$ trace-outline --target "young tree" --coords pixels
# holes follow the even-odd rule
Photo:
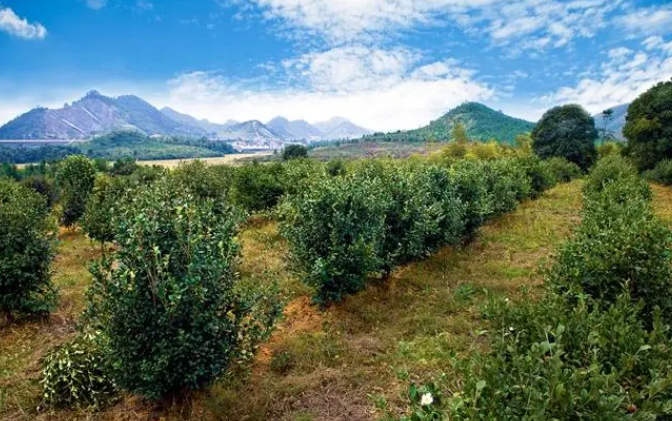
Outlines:
[[[40,195],[10,180],[0,179],[0,311],[8,314],[10,322],[14,313],[23,313],[27,314],[44,313],[50,311],[55,303],[56,293],[51,283],[49,270],[54,254],[54,227],[51,221],[45,199]]]
[[[111,376],[121,389],[156,399],[207,385],[226,369],[231,362],[240,358],[245,345],[267,334],[278,311],[262,314],[239,286],[234,265],[239,248],[235,240],[237,221],[225,205],[211,200],[201,200],[174,187],[167,179],[139,191],[117,214],[113,222],[118,250],[92,268],[94,279],[87,316],[93,328],[100,333],[100,342],[106,359],[112,368]]]
[[[572,104],[553,108],[546,112],[533,130],[532,135],[534,152],[542,158],[562,157],[578,165],[584,170],[591,166],[597,157],[595,142],[598,136],[594,120],[581,106]]]
[[[452,128],[452,141],[461,144],[465,144],[469,142],[467,131],[464,125],[459,122],[455,122]]]
[[[606,141],[612,138],[612,136],[608,128],[609,123],[612,121],[614,112],[613,109],[607,109],[602,112],[602,114],[604,125],[603,137]]]
[[[660,160],[672,158],[672,81],[658,84],[635,100],[629,107],[626,123],[623,131],[628,141],[626,151],[640,170],[653,168]]]
[[[69,227],[77,223],[84,213],[89,196],[94,186],[96,173],[93,163],[87,158],[83,156],[70,156],[61,162],[56,177],[56,182],[59,189],[63,211],[61,221],[64,225]]]

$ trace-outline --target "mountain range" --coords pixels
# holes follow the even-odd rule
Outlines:
[[[103,95],[96,91],[91,91],[82,98],[59,109],[36,108],[14,119],[0,128],[0,139],[22,140],[35,139],[88,139],[117,131],[134,130],[149,136],[161,135],[166,136],[204,137],[214,140],[225,140],[260,143],[266,142],[315,141],[359,138],[371,131],[356,125],[345,118],[339,117],[312,125],[304,120],[290,121],[282,117],[277,117],[265,124],[257,120],[242,122],[230,120],[223,124],[214,123],[207,120],[200,120],[167,107],[159,110],[146,101],[136,96],[126,95],[114,98]]]
[[[469,138],[476,140],[485,141],[495,139],[500,142],[513,144],[517,135],[533,131],[535,123],[509,116],[499,111],[494,110],[482,104],[473,102],[467,102],[451,110],[438,119],[431,122],[425,126],[414,130],[400,131],[389,133],[377,133],[366,138],[368,139],[394,141],[449,141],[452,137],[452,129],[455,124],[460,123],[466,128]]]

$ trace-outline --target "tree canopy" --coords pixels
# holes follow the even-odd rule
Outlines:
[[[641,95],[629,106],[628,113],[624,130],[624,134],[628,140],[627,152],[640,170],[651,169],[661,160],[672,158],[672,81],[660,83]]]
[[[532,135],[534,152],[542,158],[562,157],[578,165],[584,170],[591,166],[597,156],[595,141],[598,135],[593,118],[579,105],[571,104],[553,108],[547,111],[533,130]]]

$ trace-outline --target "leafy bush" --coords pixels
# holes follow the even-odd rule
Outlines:
[[[50,210],[54,206],[58,199],[58,192],[54,180],[42,175],[32,175],[21,180],[20,184],[32,190],[41,195],[45,198],[47,206]]]
[[[637,170],[624,158],[617,155],[612,155],[600,160],[591,170],[584,186],[584,192],[599,192],[607,185],[628,178],[637,177]]]
[[[663,185],[668,186],[672,185],[672,160],[664,160],[659,162],[653,170],[648,171],[644,173],[644,177],[649,180],[657,183]]]
[[[596,146],[597,151],[599,159],[601,159],[611,155],[620,155],[623,151],[623,144],[619,142],[608,141]]]
[[[327,178],[310,189],[287,198],[281,210],[282,217],[281,232],[291,245],[293,260],[305,283],[316,288],[316,301],[322,304],[339,301],[346,295],[362,290],[366,285],[367,275],[381,269],[381,250],[385,229],[385,204],[380,196],[382,184],[363,175]]]
[[[559,255],[551,277],[552,283],[563,289],[576,290],[612,304],[626,287],[635,302],[644,301],[642,313],[646,318],[647,323],[651,323],[655,306],[661,308],[666,318],[672,315],[672,232],[654,216],[650,203],[650,195],[645,184],[637,177],[608,185],[600,192],[587,196],[582,222],[573,239],[566,243]]]
[[[465,207],[465,234],[469,237],[473,235],[476,231],[495,211],[494,197],[490,191],[487,172],[487,164],[471,161],[458,161],[451,169],[451,175],[454,181],[457,195],[461,200]]]
[[[251,165],[246,165],[236,169],[231,188],[231,198],[232,202],[249,212],[260,212],[268,210],[275,207],[284,192],[283,186],[281,182],[281,176],[283,169],[282,165],[278,164],[271,164],[263,165],[255,162]]]
[[[293,145],[288,145],[283,148],[282,157],[283,161],[286,161],[294,159],[305,158],[308,156],[308,150],[305,146],[296,144],[291,144]]]
[[[131,189],[129,180],[120,176],[112,177],[100,174],[96,179],[92,193],[89,197],[84,215],[82,219],[82,227],[89,237],[101,242],[113,242],[115,234],[115,230],[112,219],[124,201],[126,192]]]
[[[545,161],[554,175],[558,182],[568,182],[572,180],[581,176],[582,172],[580,168],[575,164],[570,162],[563,158],[557,157],[553,157]]]
[[[503,159],[492,162],[486,166],[486,182],[490,193],[493,197],[494,209],[494,215],[499,215],[510,212],[516,208],[519,202],[532,195],[532,188],[531,179],[528,177],[525,169],[520,163],[513,159]]]
[[[136,158],[128,157],[118,159],[114,162],[110,171],[113,175],[122,176],[127,176],[133,174],[139,168],[139,164],[137,163]]]
[[[112,379],[108,377],[109,368],[106,363],[103,353],[94,340],[92,334],[88,333],[79,335],[73,340],[50,351],[44,358],[42,362],[42,372],[43,398],[46,405],[56,407],[87,406],[101,407],[113,400],[117,393],[117,389]]]
[[[233,266],[238,254],[238,246],[235,240],[237,220],[221,201],[202,200],[173,188],[168,179],[141,189],[114,219],[118,250],[91,268],[94,279],[87,316],[93,328],[100,332],[104,356],[110,365],[110,375],[121,389],[156,399],[187,389],[196,389],[208,384],[251,348],[249,344],[267,333],[277,311],[257,313],[262,303],[249,302],[251,295],[240,290]],[[274,296],[263,295],[266,303]]]
[[[518,306],[508,306],[501,302],[490,308],[494,331],[490,353],[477,353],[467,360],[455,363],[462,380],[460,391],[429,406],[436,418],[409,418],[413,420],[446,419],[457,420],[583,419],[595,420],[663,419],[670,411],[669,398],[672,393],[672,348],[668,328],[661,323],[659,313],[650,332],[645,329],[638,316],[638,308],[631,305],[629,296],[620,299],[611,307],[604,309],[585,300],[567,302],[565,297],[552,295],[539,302],[529,300]],[[425,407],[420,414],[429,412]]]
[[[537,157],[527,157],[518,160],[525,170],[527,176],[530,180],[530,197],[535,198],[539,197],[542,193],[556,185],[559,181],[551,167],[546,161],[543,161]]]
[[[186,190],[203,199],[209,198],[217,200],[226,200],[231,186],[234,171],[232,167],[220,166],[216,168],[207,166],[203,161],[198,160],[180,164],[171,174],[172,179],[178,187]]]
[[[61,222],[67,226],[71,226],[78,222],[84,213],[89,196],[94,186],[96,172],[92,162],[87,158],[83,156],[70,156],[60,163],[56,178],[56,182],[60,192],[61,202],[63,208]]]
[[[10,322],[14,313],[37,314],[51,311],[55,305],[56,293],[50,278],[50,265],[54,256],[55,227],[49,216],[49,212],[44,197],[10,180],[0,178],[0,311],[8,313]]]

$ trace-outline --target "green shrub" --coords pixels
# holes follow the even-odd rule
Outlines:
[[[477,230],[495,211],[494,197],[490,191],[487,172],[487,164],[480,162],[464,160],[456,163],[451,169],[451,175],[454,181],[457,195],[461,200],[465,207],[465,234],[469,237],[473,236]]]
[[[530,181],[530,197],[535,198],[539,197],[544,192],[555,186],[559,181],[551,167],[547,162],[535,157],[528,157],[526,158],[519,158],[518,161],[525,170],[526,174]]]
[[[626,178],[638,177],[636,169],[624,158],[618,155],[612,155],[599,160],[591,170],[584,186],[584,193],[597,192],[601,191],[608,184],[619,181]]]
[[[110,171],[113,175],[122,176],[127,176],[132,174],[139,169],[140,166],[137,162],[135,158],[129,157],[126,157],[115,160]]]
[[[596,420],[665,419],[670,410],[669,400],[672,393],[672,348],[668,328],[656,317],[652,332],[646,330],[639,319],[637,307],[631,305],[629,297],[625,296],[606,310],[582,300],[577,303],[552,295],[539,302],[530,299],[518,306],[510,306],[500,302],[490,308],[493,332],[490,352],[473,354],[470,358],[454,363],[459,375],[442,389],[461,390],[449,396],[437,396],[429,407],[414,404],[418,416],[404,419],[413,420],[447,419],[454,420],[569,420],[573,419]],[[428,413],[436,418],[421,417]]]
[[[302,145],[294,144],[292,145],[288,145],[283,148],[282,157],[283,161],[288,161],[293,159],[306,158],[308,155],[308,149]]]
[[[175,182],[176,188],[184,189],[203,199],[211,198],[212,199],[226,201],[232,181],[233,175],[233,168],[229,167],[221,166],[217,168],[207,166],[203,161],[198,160],[180,164],[171,174],[172,180]]]
[[[125,195],[131,188],[129,180],[121,176],[111,177],[106,175],[100,174],[96,179],[93,190],[88,200],[85,212],[81,222],[83,230],[91,238],[101,242],[113,242],[115,234],[115,228],[112,221],[114,216],[119,209],[125,199]]]
[[[71,226],[77,223],[84,213],[88,199],[94,185],[96,173],[93,163],[87,158],[83,156],[69,156],[60,163],[56,177],[56,182],[59,189],[62,207],[62,215],[61,222],[66,226]]]
[[[281,164],[258,164],[256,162],[250,165],[246,165],[236,169],[231,190],[231,198],[233,203],[251,213],[266,211],[276,206],[280,198],[284,192],[281,180],[283,168]]]
[[[110,375],[122,390],[156,399],[186,390],[197,389],[208,384],[230,366],[232,362],[247,356],[255,339],[266,336],[277,311],[255,313],[275,297],[264,294],[262,302],[249,302],[252,295],[241,289],[233,266],[239,249],[235,239],[237,220],[221,201],[203,200],[175,189],[168,179],[140,190],[115,217],[117,251],[92,267],[94,279],[87,313],[89,324],[101,334],[104,356],[110,365]]]
[[[519,202],[531,196],[532,190],[531,179],[527,176],[525,168],[518,162],[513,159],[501,159],[503,160],[492,161],[486,165],[486,180],[490,194],[493,196],[494,210],[494,215],[501,215],[512,211],[518,206]]]
[[[46,405],[53,407],[91,406],[98,407],[103,406],[113,400],[117,393],[116,386],[108,374],[110,369],[106,364],[103,353],[94,340],[91,334],[81,334],[73,340],[50,351],[44,358],[42,362],[42,372],[43,398]]]
[[[568,182],[572,180],[581,176],[582,172],[579,166],[562,158],[558,157],[554,157],[545,161],[554,175],[556,179],[560,182]]]
[[[0,179],[0,311],[7,313],[10,321],[14,313],[29,314],[45,313],[51,311],[55,305],[56,293],[50,279],[50,266],[54,256],[55,226],[49,216],[49,212],[44,197],[8,179]]]
[[[42,175],[32,175],[21,180],[20,184],[38,193],[44,197],[48,208],[50,209],[54,206],[58,199],[58,192],[54,180]]]
[[[365,289],[368,274],[380,271],[382,266],[381,251],[385,230],[385,205],[381,196],[382,184],[363,175],[351,176],[328,178],[314,185],[312,189],[288,197],[281,210],[282,220],[281,233],[290,243],[293,261],[304,282],[316,289],[315,301],[323,305],[340,300],[346,295]]]
[[[644,177],[649,180],[662,185],[667,186],[672,185],[672,160],[663,160],[658,163],[653,170],[648,171],[644,173]]]
[[[661,308],[666,317],[672,316],[672,232],[654,216],[649,202],[651,198],[644,193],[641,180],[635,178],[608,185],[599,193],[587,197],[582,222],[573,238],[560,250],[550,281],[561,288],[575,290],[612,304],[626,287],[635,303],[643,300],[643,314],[650,324],[655,306]]]
[[[369,168],[366,176],[379,179],[383,187],[380,200],[384,205],[385,229],[381,252],[383,263],[383,271],[388,275],[394,266],[425,257],[441,246],[459,242],[464,230],[464,207],[458,196],[453,182],[447,170],[437,166],[413,166],[390,163],[377,169]]]
[[[623,144],[619,142],[604,142],[596,147],[599,159],[601,159],[611,155],[621,155],[623,148]]]

